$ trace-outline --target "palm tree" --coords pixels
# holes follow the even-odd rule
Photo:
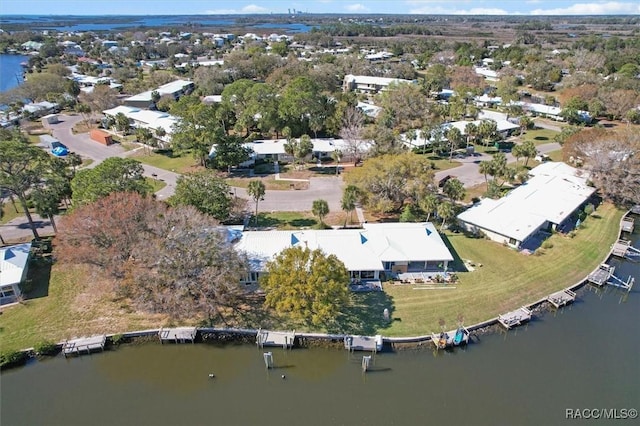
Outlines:
[[[329,209],[328,202],[322,199],[318,199],[313,201],[312,206],[312,213],[319,218],[320,222],[320,226],[323,227],[324,223],[323,218],[329,213]]]
[[[462,135],[459,129],[455,127],[450,127],[447,131],[446,136],[449,142],[450,152],[449,161],[452,161],[453,152],[458,146],[462,138]]]
[[[485,178],[485,183],[488,184],[488,178],[487,176],[492,174],[492,163],[489,161],[483,161],[479,163],[479,173],[483,174]]]
[[[260,180],[251,180],[247,188],[247,193],[252,197],[255,202],[256,207],[255,214],[255,225],[257,228],[258,222],[258,207],[259,201],[264,200],[264,196],[266,192],[264,183]]]
[[[347,224],[347,219],[349,219],[349,222],[352,223],[352,214],[356,207],[357,202],[360,194],[359,188],[353,185],[349,185],[345,187],[341,201],[341,209],[349,215],[345,215],[344,228]]]
[[[441,227],[441,231],[443,230],[445,225],[446,221],[454,216],[455,212],[454,207],[452,203],[448,201],[445,201],[438,205],[437,211],[438,215],[442,220]]]
[[[438,199],[434,194],[430,193],[420,199],[418,203],[420,208],[424,211],[427,215],[426,221],[428,222],[432,213],[437,210],[438,203]]]
[[[336,175],[339,174],[339,165],[343,155],[341,150],[335,149],[331,154],[332,159],[333,159],[336,164]]]
[[[471,122],[470,122],[466,124],[465,129],[467,144],[467,149],[469,146],[470,140],[475,142],[475,139],[478,133],[478,127],[475,123]]]

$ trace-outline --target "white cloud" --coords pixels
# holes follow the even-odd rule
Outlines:
[[[345,9],[351,12],[368,12],[369,10],[369,8],[368,8],[362,4],[358,3],[356,4],[352,4],[345,6]]]
[[[452,9],[440,7],[423,7],[425,8],[412,9],[408,12],[411,14],[433,14],[456,15],[497,15],[518,14],[513,12],[509,12],[503,9],[497,8],[473,8],[465,10],[463,9]]]
[[[254,14],[267,13],[270,11],[263,7],[256,5],[252,4],[244,7],[240,9],[218,9],[208,10],[203,13],[207,14],[216,15],[241,14]]]
[[[596,15],[619,14],[640,14],[640,6],[638,3],[624,2],[607,2],[605,3],[577,3],[565,8],[543,9],[537,9],[530,11],[531,15]]]

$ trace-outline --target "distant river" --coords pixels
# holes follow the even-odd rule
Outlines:
[[[636,286],[630,294],[610,288],[600,291],[588,286],[579,291],[578,300],[570,307],[536,316],[529,325],[504,333],[481,336],[465,348],[436,353],[426,348],[376,354],[374,371],[363,375],[360,368],[362,353],[349,354],[344,350],[271,348],[276,369],[265,371],[262,353],[255,345],[171,344],[150,344],[123,346],[114,351],[67,359],[59,357],[1,373],[1,426],[26,425],[256,425],[368,425],[564,425],[638,424],[638,420],[572,420],[565,417],[579,409],[590,415],[623,416],[623,409],[640,409],[640,264],[612,259],[617,274],[626,279],[632,273],[636,278]],[[640,247],[640,233],[633,236],[635,246]]]
[[[21,55],[0,54],[0,92],[4,92],[17,86],[22,80],[23,69],[20,64],[23,62],[28,61],[29,57]]]

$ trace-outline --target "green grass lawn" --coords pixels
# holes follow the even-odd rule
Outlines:
[[[0,219],[0,224],[4,224],[16,218],[16,217],[20,217],[24,215],[22,206],[16,199],[15,206],[18,210],[17,212],[10,200],[8,198],[3,200],[2,206],[2,216]]]
[[[152,193],[154,193],[162,189],[167,186],[166,182],[159,180],[147,177],[145,177],[145,181],[152,187]]]
[[[163,153],[145,153],[143,149],[131,157],[143,163],[166,170],[178,173],[185,173],[193,170],[193,168],[199,165],[198,161],[191,156],[174,156],[170,153],[165,154]]]
[[[393,315],[395,319],[389,328],[378,330],[385,335],[394,336],[420,335],[440,331],[439,320],[444,319],[447,328],[455,328],[457,315],[463,315],[465,324],[472,324],[489,319],[525,304],[533,302],[556,291],[576,283],[584,278],[605,258],[612,244],[618,237],[619,222],[623,212],[610,205],[601,205],[596,212],[599,217],[590,217],[585,222],[585,227],[579,230],[574,238],[554,234],[550,239],[554,246],[539,256],[531,255],[527,256],[489,240],[468,238],[461,234],[446,233],[446,237],[455,252],[454,257],[484,265],[471,272],[458,273],[459,282],[451,285],[456,289],[430,290],[414,290],[414,285],[396,285],[387,282],[384,287],[393,304]]]
[[[535,129],[528,130],[521,136],[517,136],[521,142],[532,141],[536,146],[542,144],[553,143],[555,142],[554,137],[559,133],[552,130],[540,128]],[[518,135],[518,133],[515,134]]]

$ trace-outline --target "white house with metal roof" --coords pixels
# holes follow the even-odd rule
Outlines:
[[[21,294],[20,284],[25,280],[28,270],[31,246],[31,243],[24,243],[0,248],[0,305],[15,302]]]
[[[266,264],[277,256],[280,252],[289,247],[307,247],[311,249],[321,249],[325,254],[334,255],[341,260],[349,271],[353,280],[375,281],[380,279],[382,273],[392,274],[413,271],[426,271],[437,272],[446,271],[448,262],[453,261],[453,257],[432,223],[386,223],[364,224],[362,229],[298,230],[245,231],[235,245],[236,250],[245,254],[250,262],[250,274],[242,281],[248,285],[256,284],[266,268]]]
[[[596,189],[587,184],[588,177],[579,170],[560,162],[545,162],[530,171],[531,178],[525,183],[516,188],[503,197],[497,200],[485,198],[457,216],[459,223],[469,232],[483,234],[494,241],[518,248],[530,238],[534,237],[538,231],[550,231],[564,225],[589,199]]]
[[[345,92],[354,91],[373,94],[387,89],[391,84],[415,83],[415,80],[411,80],[395,78],[382,77],[355,75],[348,74],[344,76],[343,85],[343,91]]]
[[[177,100],[181,96],[192,90],[194,86],[194,83],[188,80],[177,80],[161,86],[153,90],[140,93],[124,99],[125,105],[142,108],[148,108],[152,103],[152,93],[156,90],[161,97],[168,95],[172,96]]]

